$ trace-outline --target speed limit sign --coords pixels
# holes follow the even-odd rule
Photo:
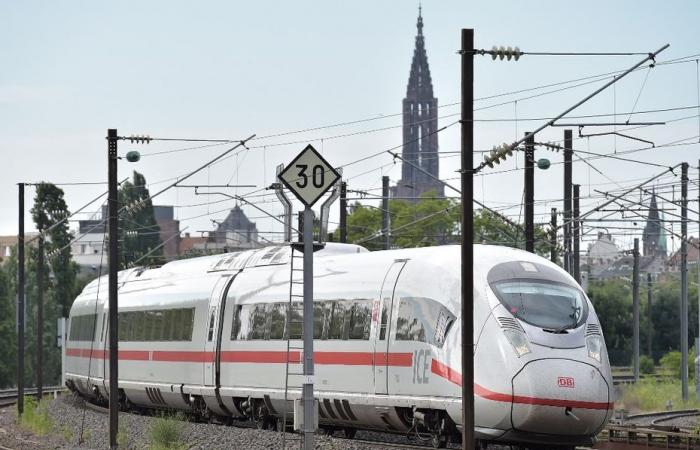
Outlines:
[[[340,175],[315,149],[312,145],[307,145],[307,147],[277,176],[282,182],[305,206],[310,207],[329,189],[333,186],[340,177]]]

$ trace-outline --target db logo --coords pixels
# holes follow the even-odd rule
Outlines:
[[[559,387],[568,388],[574,388],[575,386],[575,382],[573,377],[558,377],[558,385]]]

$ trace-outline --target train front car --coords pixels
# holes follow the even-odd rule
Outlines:
[[[475,385],[476,432],[480,439],[506,442],[529,443],[536,447],[563,448],[592,443],[612,413],[612,381],[606,349],[599,321],[590,302],[574,279],[559,267],[543,258],[523,251],[501,247],[475,246]]]

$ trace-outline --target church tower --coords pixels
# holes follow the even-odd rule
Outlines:
[[[402,178],[392,190],[392,197],[401,197],[416,198],[427,191],[434,191],[438,197],[444,197],[444,185],[436,180],[439,176],[438,137],[436,131],[438,127],[437,118],[438,100],[434,97],[432,83],[425,46],[421,9],[419,6],[419,13],[417,21],[417,34],[415,38],[415,45],[407,88],[406,96],[403,100],[403,143],[402,156],[405,160],[402,164]]]
[[[666,235],[662,223],[663,223],[658,208],[655,193],[652,193],[651,201],[650,201],[648,218],[643,233],[643,252],[644,256],[660,256],[665,257],[667,252]]]

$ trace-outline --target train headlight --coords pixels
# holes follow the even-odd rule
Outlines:
[[[504,329],[503,331],[508,340],[512,346],[518,357],[520,357],[531,352],[531,350],[527,338],[523,332],[519,330],[509,329]]]
[[[595,359],[599,363],[601,363],[601,355],[603,347],[603,341],[601,337],[602,336],[594,335],[586,338],[586,344],[588,352],[588,357]]]

